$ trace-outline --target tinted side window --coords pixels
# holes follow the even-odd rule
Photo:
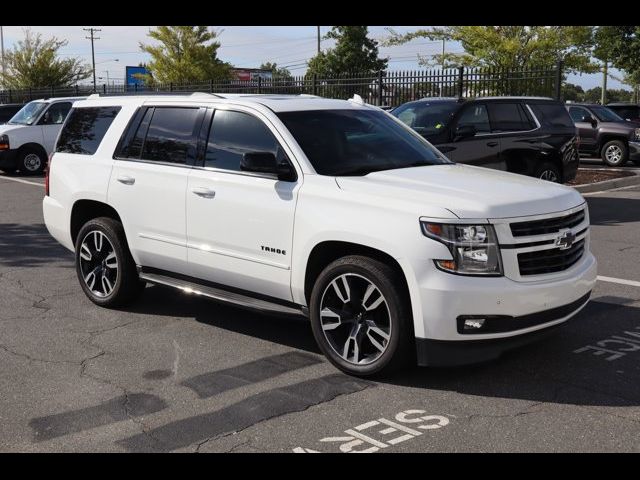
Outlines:
[[[520,104],[514,103],[493,103],[488,105],[491,118],[491,123],[492,131],[501,132],[522,131],[534,128],[529,119],[525,114]]]
[[[216,110],[213,119],[208,140],[204,166],[209,167],[235,171],[240,171],[240,164],[243,154],[247,152],[270,152],[277,156],[278,143],[274,136],[262,121],[252,115],[236,111]]]
[[[91,155],[95,153],[113,120],[117,115],[121,108],[119,107],[93,107],[89,108],[77,108],[72,110],[66,123],[61,133],[55,151],[60,152]]]
[[[142,148],[141,159],[169,163],[184,164],[195,158],[196,140],[194,133],[199,112],[199,108],[173,107],[155,107]]]
[[[64,123],[65,119],[71,108],[72,103],[62,102],[51,105],[44,115],[41,123],[49,125],[56,124],[60,124]]]
[[[478,104],[466,107],[458,121],[458,127],[464,125],[471,125],[475,127],[477,132],[482,132],[487,133],[491,131],[486,105]]]
[[[587,118],[591,116],[590,112],[583,108],[579,107],[570,107],[569,112],[570,115],[574,122],[582,122],[584,117],[586,116]]]
[[[547,125],[559,127],[575,127],[572,119],[564,106],[560,104],[544,103],[542,104],[531,104],[530,106],[539,120],[543,123]]]

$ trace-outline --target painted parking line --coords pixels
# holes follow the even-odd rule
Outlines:
[[[600,281],[619,284],[631,286],[640,287],[640,281],[628,280],[605,276],[597,276],[597,280]]]
[[[19,178],[6,177],[2,176],[1,178],[0,176],[0,180],[4,180],[16,182],[25,184],[30,185],[37,186],[42,188],[44,187],[44,183],[33,182]]]

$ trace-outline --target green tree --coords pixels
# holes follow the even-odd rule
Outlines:
[[[211,79],[222,80],[230,78],[231,72],[231,65],[222,61],[216,56],[220,44],[216,39],[219,33],[210,29],[206,26],[160,26],[149,32],[148,36],[159,43],[154,45],[140,44],[140,48],[152,57],[147,67],[151,74],[142,76],[147,83],[172,83],[203,82]]]
[[[632,100],[633,92],[627,90],[621,89],[607,89],[607,102],[627,102]],[[599,86],[593,88],[586,91],[584,101],[594,103],[599,103],[601,99],[602,90],[603,89]]]
[[[24,39],[17,42],[12,50],[5,52],[5,64],[6,70],[4,74],[0,71],[0,84],[6,89],[20,89],[69,86],[92,75],[91,69],[83,64],[79,59],[71,58],[62,59],[58,57],[58,50],[67,45],[67,40],[58,40],[55,36],[44,41],[39,33],[34,34],[26,28]]]
[[[282,67],[278,67],[276,63],[267,62],[261,64],[259,68],[262,70],[266,70],[271,71],[274,80],[290,79],[292,76],[290,71],[286,68]]]
[[[336,45],[325,52],[321,52],[311,59],[308,64],[307,76],[315,74],[321,77],[330,77],[350,72],[372,74],[387,67],[387,60],[379,58],[378,42],[368,37],[368,26],[334,26],[324,37],[336,40]]]
[[[568,101],[579,102],[584,101],[585,97],[585,92],[581,86],[570,83],[566,83],[562,85],[561,96],[563,100]]]
[[[447,67],[460,66],[484,66],[502,69],[520,69],[526,67],[554,66],[558,59],[562,59],[567,70],[573,72],[596,72],[599,66],[591,60],[591,54],[593,43],[593,27],[589,26],[450,26],[419,30],[405,34],[399,34],[389,28],[391,35],[383,44],[387,45],[400,45],[417,38],[426,38],[432,40],[449,40],[461,43],[464,53],[446,53],[444,58],[440,53],[429,58],[421,57],[421,63],[427,65],[431,63],[440,65],[444,62]]]
[[[607,60],[611,63],[613,67],[623,70],[632,75],[636,73],[640,73],[640,26],[601,26],[596,29],[594,55],[601,60]]]

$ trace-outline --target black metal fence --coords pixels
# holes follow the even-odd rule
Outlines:
[[[549,67],[531,68],[515,70],[461,67],[456,69],[407,71],[383,71],[372,73],[351,73],[324,79],[313,75],[267,79],[262,78],[246,81],[213,79],[207,82],[182,84],[174,83],[149,86],[99,84],[95,90],[92,85],[81,85],[21,90],[0,90],[0,103],[21,103],[40,98],[74,96],[84,96],[94,93],[106,95],[122,95],[170,92],[197,92],[261,94],[309,94],[325,97],[346,99],[358,94],[368,103],[380,106],[396,106],[405,102],[427,97],[457,97],[462,98],[488,96],[541,96],[559,98],[562,78],[562,63]]]

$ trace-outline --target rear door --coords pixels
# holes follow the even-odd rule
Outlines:
[[[205,111],[197,107],[170,104],[143,106],[135,117],[117,151],[108,192],[108,201],[121,215],[130,248],[136,252],[137,260],[142,266],[151,267],[187,275],[185,195],[188,176],[196,158],[197,137]]]
[[[50,105],[41,118],[39,122],[39,128],[41,128],[43,140],[43,145],[48,155],[53,151],[58,134],[72,106],[72,102],[58,102]]]
[[[595,118],[589,110],[581,106],[571,106],[569,109],[569,113],[577,128],[578,128],[580,140],[580,150],[592,151],[596,150],[597,144],[597,119],[595,125],[588,121],[584,121],[585,118]]]
[[[471,103],[463,107],[458,117],[453,122],[451,128],[452,138],[446,143],[436,145],[436,147],[450,159],[456,162],[491,168],[503,169],[500,159],[500,136],[491,132],[488,110],[486,103]],[[476,130],[475,136],[463,138],[457,138],[455,133],[458,128],[472,124]]]
[[[525,105],[519,102],[507,102],[502,101],[489,103],[488,107],[492,133],[499,135],[500,141],[500,169],[516,173],[533,175],[532,168],[535,164],[535,160],[539,153],[539,132],[535,132],[539,128]]]

